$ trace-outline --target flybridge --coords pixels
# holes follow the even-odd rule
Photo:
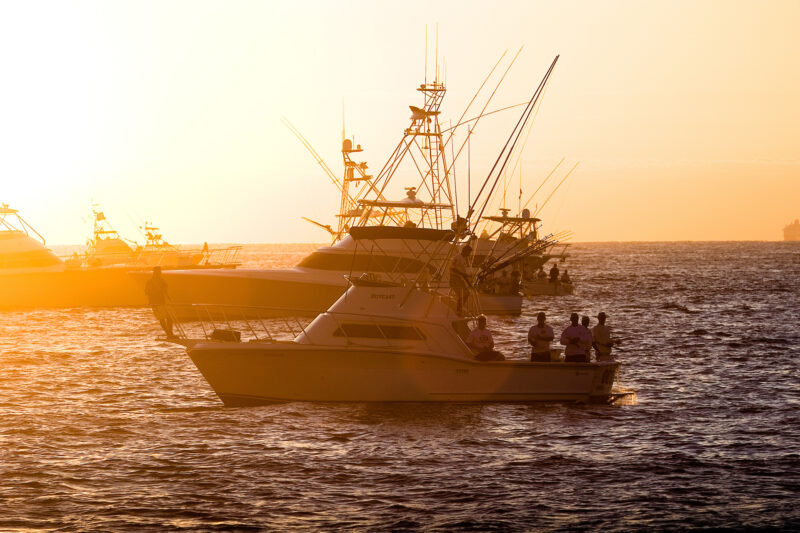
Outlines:
[[[0,232],[21,232],[29,236],[32,234],[36,236],[42,245],[45,245],[45,238],[22,218],[16,209],[10,208],[8,204],[2,204],[0,207]]]

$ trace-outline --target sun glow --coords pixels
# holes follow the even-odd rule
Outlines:
[[[223,242],[320,241],[325,234],[299,217],[332,222],[338,194],[279,118],[287,115],[339,174],[342,101],[344,96],[347,132],[365,147],[364,160],[377,172],[408,124],[408,106],[420,103],[415,88],[423,79],[424,13],[439,24],[439,51],[449,90],[443,109],[443,121],[455,120],[502,50],[527,46],[497,96],[497,107],[526,100],[555,54],[561,55],[522,161],[524,189],[530,192],[562,157],[581,166],[540,214],[551,229],[572,229],[576,240],[779,239],[782,225],[798,216],[800,115],[800,70],[787,68],[787,60],[800,52],[795,32],[800,6],[792,2],[706,2],[509,4],[505,7],[461,3],[388,5],[379,3],[307,4],[179,2],[8,2],[0,8],[0,52],[6,81],[0,89],[1,201],[12,204],[53,243],[84,242],[90,202],[98,201],[129,235],[143,218],[154,218],[173,242]],[[515,110],[482,123],[473,140],[471,172],[475,181],[484,177],[518,114]],[[461,206],[466,204],[466,159],[456,168]]]

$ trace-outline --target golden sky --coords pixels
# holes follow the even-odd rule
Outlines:
[[[580,161],[580,166],[541,213],[547,231],[572,229],[575,241],[642,240],[780,240],[782,227],[800,213],[800,1],[528,2],[339,2],[158,1],[10,2],[0,3],[0,144],[0,200],[17,208],[53,244],[82,243],[88,236],[87,216],[91,200],[99,202],[118,229],[134,239],[136,222],[151,218],[172,242],[321,242],[326,234],[301,220],[301,215],[332,223],[339,194],[279,118],[285,115],[302,131],[337,174],[341,172],[340,143],[343,98],[348,134],[365,146],[363,157],[377,173],[408,124],[408,106],[421,104],[415,87],[422,82],[426,23],[433,47],[434,26],[439,23],[439,56],[447,65],[448,92],[441,119],[455,120],[501,53],[525,47],[491,108],[527,100],[555,54],[561,54],[523,156],[523,188],[529,193],[563,156],[567,168]],[[516,118],[516,111],[481,124],[472,141],[473,184],[485,175]]]

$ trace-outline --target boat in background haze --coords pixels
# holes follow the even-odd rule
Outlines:
[[[784,241],[800,241],[800,219],[795,219],[793,223],[789,224],[783,228]]]
[[[120,247],[120,243],[127,245],[112,229],[95,236],[101,244],[100,248],[116,259],[112,263],[99,266],[87,266],[84,260],[77,253],[65,260],[46,247],[44,237],[22,218],[18,211],[4,204],[0,208],[0,308],[107,306],[142,306],[147,304],[143,289],[128,275],[132,271],[151,271],[153,261],[156,265],[163,261],[165,269],[170,269],[170,262],[162,260],[170,255],[167,251],[154,250],[144,256],[127,246],[133,253],[127,252]],[[210,251],[197,262],[190,266],[195,269],[208,268],[235,267],[237,263],[226,264],[209,261],[213,257]],[[180,266],[173,263],[172,268]]]
[[[203,248],[193,249],[182,248],[171,244],[164,240],[159,228],[146,221],[141,228],[146,239],[144,245],[122,238],[109,222],[103,211],[93,209],[93,230],[92,237],[87,243],[87,251],[81,259],[83,265],[93,267],[115,265],[123,265],[152,268],[159,265],[162,269],[225,268],[234,268],[240,265],[238,258],[241,249],[240,245],[217,249],[209,249],[206,244]],[[74,261],[76,256],[70,259]]]

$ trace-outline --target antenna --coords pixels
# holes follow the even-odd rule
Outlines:
[[[428,34],[428,27],[426,23],[425,30],[425,37],[424,68],[425,69],[424,76],[424,83],[427,84],[427,62],[428,58],[427,54]]]
[[[344,142],[346,138],[345,129],[345,104],[344,97],[342,97],[342,142]]]
[[[472,201],[471,196],[471,137],[472,131],[469,125],[467,126],[468,130],[467,141],[468,145],[467,148],[468,170],[467,168],[468,176],[468,182],[467,186],[468,190],[467,198],[468,202],[467,205],[470,206]]]
[[[438,69],[438,39],[439,33],[438,26],[438,22],[436,23],[435,46],[435,78],[434,83],[439,80],[438,79],[439,72]]]
[[[519,182],[518,206],[518,216],[522,216],[522,210],[521,203],[523,191],[522,190],[522,162],[520,158]]]

